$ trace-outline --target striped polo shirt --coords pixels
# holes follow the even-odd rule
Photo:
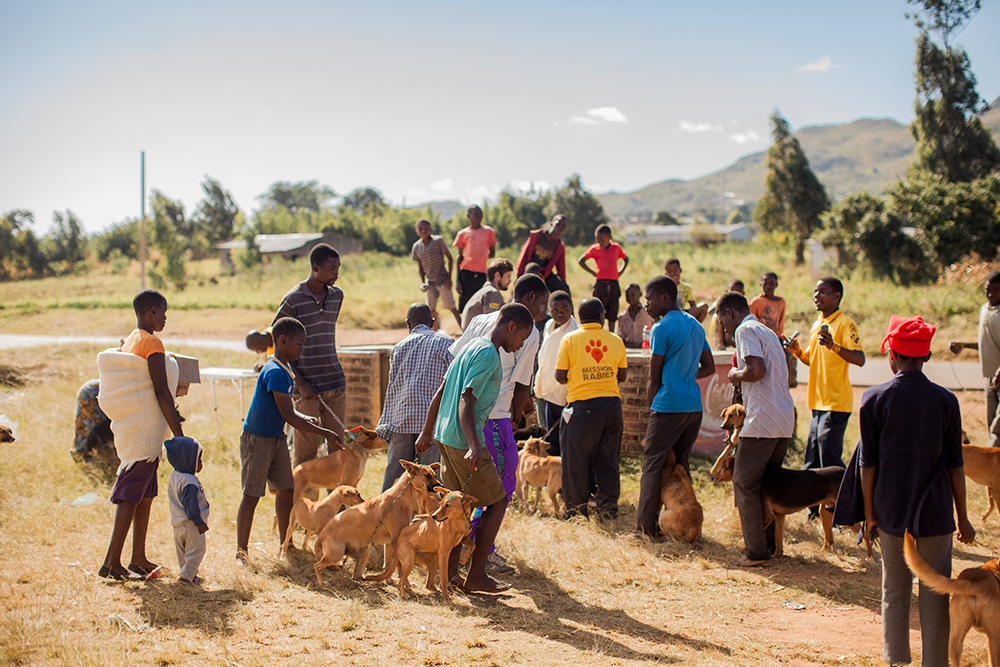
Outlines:
[[[300,321],[306,329],[306,339],[303,353],[295,363],[295,370],[320,393],[346,388],[345,376],[336,352],[336,326],[344,295],[343,291],[335,286],[326,287],[325,300],[321,292],[318,299],[308,288],[307,281],[303,281],[287,293],[283,298],[274,321],[284,317],[292,317]]]
[[[447,251],[447,244],[441,236],[432,235],[429,242],[425,243],[419,238],[412,247],[411,256],[414,261],[419,261],[424,271],[428,283],[435,285],[443,283],[448,277],[448,272],[445,266],[444,256]]]

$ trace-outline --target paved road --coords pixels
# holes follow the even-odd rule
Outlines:
[[[979,362],[954,362],[934,359],[925,366],[925,372],[931,380],[952,390],[972,389],[982,391],[984,382]],[[109,337],[24,335],[0,334],[0,349],[27,348],[43,345],[48,346],[62,344],[117,345],[119,338]],[[889,380],[892,374],[885,358],[869,359],[864,367],[850,366],[850,376],[852,385],[862,387],[873,386]],[[182,347],[247,352],[244,340],[191,339],[166,337],[162,340],[167,347]],[[806,383],[808,379],[808,367],[800,362],[798,366],[799,382]]]

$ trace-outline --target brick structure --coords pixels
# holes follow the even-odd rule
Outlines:
[[[627,357],[628,369],[627,380],[619,385],[622,402],[623,422],[623,433],[621,447],[621,455],[626,456],[641,456],[649,413],[649,406],[646,396],[649,368],[649,358],[630,352]]]
[[[380,416],[388,382],[389,356],[392,346],[384,345],[358,346],[338,348],[338,355],[345,374],[346,382],[347,408],[345,421],[349,429],[360,425],[369,428],[374,428]]]

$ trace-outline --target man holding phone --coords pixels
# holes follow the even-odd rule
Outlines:
[[[859,337],[857,324],[840,310],[844,290],[842,282],[834,277],[824,277],[817,282],[813,294],[815,307],[819,314],[810,331],[809,346],[803,351],[797,340],[785,340],[787,349],[810,368],[807,395],[811,417],[804,460],[804,469],[832,466],[845,467],[842,459],[844,434],[853,406],[853,393],[848,372],[849,364],[863,366],[866,360]],[[810,508],[810,519],[818,515],[818,507]]]

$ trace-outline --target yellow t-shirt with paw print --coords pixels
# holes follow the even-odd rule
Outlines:
[[[579,329],[568,334],[560,341],[556,370],[568,370],[568,403],[602,397],[620,397],[617,376],[618,369],[627,367],[625,344],[619,336],[606,330],[598,323],[582,323]]]

